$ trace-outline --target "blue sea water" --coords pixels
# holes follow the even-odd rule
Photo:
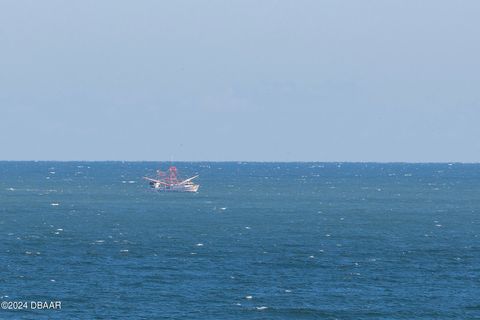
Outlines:
[[[0,162],[0,301],[62,301],[62,310],[0,310],[0,319],[472,319],[480,317],[480,165],[456,164],[293,163],[175,163],[185,177],[198,173],[201,186],[197,194],[158,193],[150,189],[141,176],[154,174],[159,164],[151,162]]]

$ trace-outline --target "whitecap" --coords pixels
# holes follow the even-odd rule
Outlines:
[[[130,251],[127,249],[123,249],[119,251],[123,253],[125,253]]]
[[[259,306],[261,307],[256,307],[257,310],[264,310],[269,308],[265,306]]]
[[[203,243],[200,243],[196,244],[196,246],[200,247],[204,245]]]
[[[244,296],[246,297],[244,298],[249,300],[253,298],[251,295],[247,295],[248,296]]]
[[[59,206],[59,203],[51,203],[51,206]]]

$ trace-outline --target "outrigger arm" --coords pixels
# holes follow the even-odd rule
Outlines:
[[[197,176],[194,176],[183,181],[179,183],[181,185],[186,183],[198,177],[200,175],[195,175]]]
[[[163,185],[168,185],[168,184],[162,181],[146,177],[142,177],[146,180],[151,181],[156,183],[165,184]]]

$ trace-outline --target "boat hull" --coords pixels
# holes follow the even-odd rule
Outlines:
[[[195,184],[190,184],[170,185],[165,185],[158,183],[154,183],[150,186],[156,190],[162,192],[192,192],[194,193],[198,191],[199,187],[199,185]]]

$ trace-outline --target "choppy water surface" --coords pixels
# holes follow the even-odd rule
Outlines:
[[[81,162],[0,162],[0,296],[2,301],[62,300],[62,311],[0,311],[1,319],[361,319],[466,319],[480,316],[480,165],[450,164],[219,163],[177,163],[180,172],[186,176],[198,173],[201,186],[198,194],[164,194],[153,192],[140,177],[154,173],[159,163]]]

